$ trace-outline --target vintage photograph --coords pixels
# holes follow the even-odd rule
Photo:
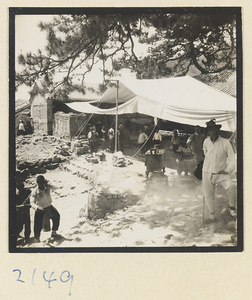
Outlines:
[[[9,210],[9,252],[59,251],[112,252],[146,252],[243,251],[243,193],[242,72],[242,52],[241,7],[186,8],[10,8],[9,75],[10,82],[9,105],[10,109]]]

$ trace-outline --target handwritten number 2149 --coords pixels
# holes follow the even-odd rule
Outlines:
[[[73,281],[73,275],[71,275],[69,271],[66,270],[62,272],[60,276],[60,281],[64,283],[68,282],[69,280],[70,284],[69,291],[69,296],[71,296],[71,289]],[[51,282],[56,281],[58,280],[55,278],[53,279],[52,277],[54,273],[55,272],[51,272],[51,273],[48,278],[47,273],[45,270],[43,273],[43,278],[48,284],[48,288],[51,288]],[[17,269],[14,269],[13,272],[18,272],[18,278],[15,280],[22,283],[26,283],[25,282],[24,280],[21,280],[21,270]],[[36,269],[33,270],[32,281],[32,285],[36,285],[34,283],[34,280]]]

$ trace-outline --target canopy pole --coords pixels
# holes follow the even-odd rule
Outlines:
[[[116,110],[115,125],[115,152],[117,152],[118,148],[118,94],[119,84],[119,80],[115,80],[116,82]]]
[[[112,82],[112,81],[116,82],[116,108],[115,125],[115,152],[117,152],[118,148],[118,100],[119,84],[119,80],[111,79],[105,81],[109,81]]]

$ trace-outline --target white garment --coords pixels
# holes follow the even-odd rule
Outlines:
[[[209,137],[204,141],[203,145],[203,149],[205,157],[204,163],[203,166],[203,170],[204,172],[213,173],[218,173],[221,171],[225,171],[230,174],[232,174],[235,170],[235,157],[234,152],[231,145],[229,141],[221,137],[217,137],[219,138],[214,142],[211,141],[210,137]]]
[[[155,132],[153,138],[153,140],[162,141],[162,136],[159,132]]]
[[[215,186],[218,184],[222,186],[226,191],[229,205],[232,207],[236,207],[236,186],[234,182],[233,182],[228,174],[214,174],[206,172],[202,172],[202,188],[203,194],[206,200],[206,203],[210,213],[215,213]]]
[[[236,186],[231,179],[230,175],[235,171],[235,157],[233,149],[229,141],[221,137],[220,137],[214,142],[211,141],[210,136],[203,142],[203,150],[205,155],[205,159],[203,165],[202,184],[202,188],[203,194],[206,200],[206,203],[210,213],[215,213],[215,187],[218,183],[223,186],[227,192],[228,200],[230,206],[235,208],[236,200]],[[225,171],[229,174],[217,174],[221,171]]]
[[[45,208],[50,206],[52,202],[52,200],[50,194],[50,188],[51,187],[47,186],[42,190],[38,188],[40,187],[36,187],[32,192],[30,198],[30,203],[32,207],[33,208],[35,209],[39,207],[40,208]]]
[[[111,127],[108,131],[108,135],[109,139],[113,139],[114,135],[114,129],[112,128]]]
[[[91,140],[92,135],[92,131],[89,131],[87,136],[89,140],[90,138]]]
[[[139,134],[138,140],[138,144],[143,144],[148,138],[148,136],[143,132]]]
[[[24,124],[21,122],[19,125],[19,130],[21,131],[25,131]]]

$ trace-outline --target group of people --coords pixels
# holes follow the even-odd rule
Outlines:
[[[109,127],[107,123],[99,127],[94,125],[89,125],[87,137],[89,142],[91,153],[95,152],[97,151],[97,147],[99,143],[99,138],[104,144],[105,148],[109,149],[110,153],[115,151],[115,141],[116,135],[114,122]],[[146,124],[139,130],[138,141],[138,145],[140,146],[141,156],[143,156],[146,151],[155,144],[160,144],[162,140],[162,137],[157,128],[153,131],[155,127],[151,125]],[[131,143],[130,136],[132,132],[132,125],[129,119],[126,119],[125,123],[120,122],[118,126],[117,135],[117,151],[124,152],[125,148],[131,148]]]
[[[195,126],[195,132],[191,135],[189,137],[186,142],[187,147],[190,148],[194,155],[197,165],[194,174],[198,179],[202,180],[202,190],[210,215],[210,217],[207,222],[213,222],[216,220],[215,209],[215,189],[217,185],[221,185],[226,192],[229,206],[229,212],[232,218],[236,218],[237,187],[234,179],[236,175],[235,153],[230,141],[220,136],[220,128],[223,127],[219,124],[216,124],[215,119],[212,119],[206,123],[206,135],[201,132],[201,128],[199,125]],[[179,151],[179,147],[181,143],[178,130],[174,129],[171,142],[174,155],[178,157]],[[148,137],[147,134],[141,129],[140,129],[138,141],[141,151],[141,156],[145,154]],[[160,144],[162,137],[156,127],[152,140],[152,144]]]
[[[17,190],[16,195],[16,238],[18,239],[19,234],[24,230],[25,243],[27,243],[30,237],[31,231],[30,208],[33,208],[35,210],[34,219],[34,237],[37,242],[39,242],[41,233],[43,226],[50,230],[50,218],[52,221],[52,231],[51,236],[56,237],[60,222],[60,215],[56,208],[52,204],[51,193],[51,187],[48,183],[44,176],[40,175],[37,178],[37,185],[33,191],[24,187],[24,182],[18,182],[16,185]]]
[[[114,152],[115,150],[115,130],[113,122],[109,128],[107,125],[103,125],[100,130],[100,133],[97,131],[95,126],[90,126],[88,131],[88,135],[87,135],[90,147],[91,153],[95,152],[97,151],[98,139],[99,136],[102,139],[104,143],[106,148],[108,148],[110,152]],[[117,136],[117,150],[123,152],[125,148],[125,147],[130,145],[129,136],[130,133],[128,128],[127,130],[121,122],[118,127]]]
[[[200,125],[195,127],[195,133],[190,136],[187,141],[187,145],[191,148],[195,156],[195,159],[198,165],[202,164],[202,190],[210,215],[208,222],[213,222],[216,220],[215,202],[215,189],[217,185],[221,185],[226,190],[229,207],[229,212],[232,218],[236,218],[237,190],[236,184],[233,179],[236,171],[235,154],[230,142],[226,139],[220,136],[220,132],[221,125],[215,123],[215,119],[211,119],[206,125],[207,138],[201,131]],[[17,183],[16,206],[16,231],[17,237],[23,229],[26,243],[31,235],[30,216],[30,208],[35,209],[34,220],[34,236],[36,241],[40,241],[41,230],[48,220],[52,219],[52,237],[56,236],[60,221],[60,215],[56,208],[52,205],[52,201],[50,193],[51,188],[44,176],[40,175],[37,178],[37,185],[32,192],[24,186],[24,182]],[[144,146],[148,139],[147,134],[140,128],[138,142],[141,148],[142,155],[145,150]],[[156,128],[152,141],[152,145],[159,145],[162,140],[162,137]],[[92,150],[94,150],[92,143],[92,135],[97,136],[95,129],[91,127],[89,137]],[[112,127],[107,131],[108,140],[113,140],[114,136],[114,130]],[[176,145],[180,144],[176,133],[173,137],[173,149],[178,149]]]

